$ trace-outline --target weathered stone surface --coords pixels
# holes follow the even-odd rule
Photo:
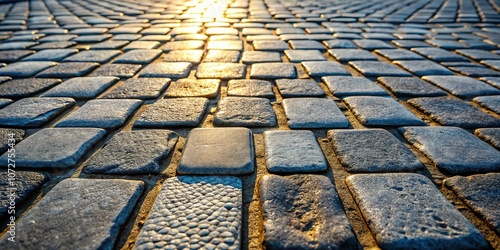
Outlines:
[[[407,140],[428,157],[439,168],[444,171],[454,174],[466,174],[499,171],[500,167],[500,153],[495,149],[463,129],[455,127],[403,127],[401,132]]]
[[[6,217],[9,215],[8,211],[13,209],[9,209],[11,199],[14,199],[16,205],[20,206],[27,199],[42,186],[48,179],[47,177],[40,173],[24,171],[19,171],[11,172],[10,179],[7,171],[2,171],[0,174],[0,186],[2,191],[0,191],[0,217]]]
[[[146,109],[135,122],[133,126],[140,127],[194,127],[200,124],[206,108],[208,105],[208,99],[204,98],[177,98],[173,99],[160,99],[152,105],[146,108]]]
[[[92,72],[91,76],[115,76],[121,78],[129,78],[134,76],[142,67],[141,65],[133,64],[107,64],[100,67],[99,68]]]
[[[241,244],[242,210],[242,181],[236,177],[205,176],[201,177],[187,176],[180,176],[167,179],[157,197],[149,216],[136,241],[134,248],[140,250],[144,249],[161,248],[169,249],[174,248],[207,249],[239,249]]]
[[[383,56],[393,61],[396,60],[423,60],[425,59],[421,56],[415,53],[408,50],[402,49],[378,49],[374,51],[374,52]]]
[[[448,91],[452,94],[462,98],[473,97],[481,95],[489,95],[500,94],[500,90],[497,89],[483,82],[469,77],[461,76],[425,76],[421,78],[432,83]]]
[[[48,50],[43,50],[36,53],[23,59],[23,61],[54,61],[58,62],[69,56],[70,56],[78,52],[78,50],[74,49],[46,49]]]
[[[307,62],[301,62],[301,64],[304,68],[309,76],[313,77],[332,76],[351,76],[351,72],[350,74],[340,63],[329,61],[311,61]]]
[[[435,75],[454,75],[451,71],[444,67],[434,62],[427,60],[403,60],[401,61],[394,61],[394,63],[400,66],[418,76]]]
[[[106,89],[111,86],[120,79],[116,77],[76,77],[68,80],[44,93],[42,96],[47,97],[70,97],[76,99],[89,99],[97,97],[101,93]]]
[[[87,163],[83,170],[84,172],[89,173],[120,174],[158,174],[160,171],[160,163],[168,156],[175,146],[178,136],[175,132],[167,130],[139,130],[133,131],[122,132],[113,136],[103,149]]]
[[[107,94],[102,98],[119,99],[154,99],[158,97],[169,85],[171,80],[168,78],[133,78],[127,80]]]
[[[326,61],[326,60],[325,56],[324,58],[321,52],[317,50],[285,50],[284,52],[285,54],[288,58],[290,62],[295,63],[299,63],[305,61]]]
[[[478,137],[487,142],[494,147],[498,149],[500,149],[500,128],[481,128],[475,130],[474,134]]]
[[[48,77],[61,78],[69,78],[83,76],[89,73],[100,65],[98,63],[86,62],[64,62],[45,70],[36,75],[36,77],[40,77],[44,78]]]
[[[184,78],[188,76],[191,68],[192,64],[188,62],[161,62],[159,63],[152,63],[147,66],[143,69],[139,75],[139,77],[151,77],[172,78]]]
[[[208,50],[208,51],[203,61],[206,62],[210,62],[229,63],[238,63],[240,56],[241,53],[239,51],[223,50]]]
[[[303,173],[323,171],[327,169],[327,163],[319,145],[313,133],[305,130],[301,131],[289,131],[276,130],[272,131],[267,131],[264,133],[266,152],[266,157],[267,169],[272,173]]]
[[[58,79],[48,79],[30,78],[27,79],[17,79],[8,81],[0,85],[0,97],[17,98],[25,97],[29,97],[40,93],[62,82]]]
[[[314,80],[308,79],[279,79],[275,81],[281,95],[285,98],[292,97],[316,97],[325,95],[323,90]]]
[[[260,63],[275,62],[280,62],[282,61],[279,53],[277,52],[257,51],[244,51],[242,57],[242,62],[246,64]]]
[[[138,49],[140,50],[135,50],[129,51],[122,55],[117,58],[114,62],[115,63],[137,64],[145,64],[150,63],[155,59],[161,54],[161,50],[149,49]]]
[[[500,120],[488,114],[481,111],[475,107],[461,100],[452,99],[448,97],[438,97],[434,98],[417,98],[411,99],[407,102],[414,106],[442,125],[449,126],[455,126],[465,128],[487,127],[500,126]]]
[[[25,98],[15,102],[7,107],[0,109],[0,126],[28,128],[35,128],[41,126],[75,104],[74,100],[70,98],[55,98],[47,97],[45,98],[33,97],[31,98]]]
[[[31,50],[3,50],[5,51],[0,51],[0,62],[3,63],[10,63],[18,61],[23,58],[27,56],[31,55],[35,53],[35,51]],[[53,61],[51,60],[41,60],[44,61]]]
[[[365,96],[354,96],[345,98],[344,100],[356,117],[363,125],[370,126],[394,126],[417,125],[426,125],[425,123],[404,107],[392,98],[387,97]]]
[[[253,173],[254,169],[254,150],[252,132],[246,128],[212,128],[208,129],[195,128],[189,133],[178,167],[177,172],[181,174],[193,174],[232,175],[246,174]]]
[[[163,61],[168,62],[189,62],[195,64],[196,64],[200,63],[203,56],[204,52],[203,50],[173,50],[175,51],[170,51],[163,59]]]
[[[96,143],[105,136],[106,132],[104,130],[95,128],[47,128],[37,132],[25,139],[15,146],[16,156],[16,167],[37,168],[73,168],[83,155]],[[0,157],[1,161],[7,162],[7,152]]]
[[[251,66],[251,70],[250,77],[256,79],[269,79],[290,78],[295,78],[297,75],[296,70],[293,64],[289,63],[256,63]]]
[[[478,103],[482,106],[487,108],[493,111],[498,114],[500,113],[500,96],[480,96],[482,97],[477,97],[472,100]]]
[[[196,73],[196,77],[201,78],[224,79],[232,79],[245,78],[246,70],[246,65],[242,64],[234,63],[201,63],[198,67]]]
[[[264,219],[264,243],[267,249],[357,249],[357,242],[335,188],[327,177],[316,175],[293,175],[285,177],[273,175],[265,175],[260,181],[260,193]]]
[[[290,98],[283,100],[283,105],[287,119],[288,126],[293,129],[298,128],[344,128],[349,126],[349,122],[333,100],[325,98]]]
[[[375,56],[368,51],[364,50],[356,49],[330,49],[332,50],[328,50],[329,54],[331,55],[336,59],[341,62],[358,61],[356,60],[369,61],[374,61],[379,60]]]
[[[87,51],[82,51],[78,53],[63,60],[65,62],[84,62],[105,63],[109,61],[113,58],[121,54],[122,53],[118,50],[91,50]]]
[[[22,78],[30,77],[36,74],[41,71],[54,66],[58,64],[56,62],[48,61],[40,61],[38,62],[18,62],[10,64],[5,67],[0,67],[0,76],[6,76]]]
[[[410,77],[413,75],[400,69],[391,64],[383,62],[375,61],[353,61],[348,63],[350,65],[367,77],[374,77],[389,76]]]
[[[216,79],[180,79],[170,84],[169,88],[167,89],[166,96],[173,97],[199,97],[214,98],[218,96],[220,85],[220,80]]]
[[[142,101],[134,99],[99,99],[97,100],[91,100],[56,124],[56,127],[96,127],[109,129],[113,129],[119,127],[124,124],[126,120],[142,103]]]
[[[9,139],[14,139],[15,144],[16,144],[23,140],[25,133],[23,130],[19,129],[14,129],[0,128],[0,153],[4,153],[6,151],[11,147],[8,145],[12,143],[12,141],[9,143]]]
[[[332,76],[325,76],[327,77],[322,77],[322,81],[325,83],[335,96],[341,97],[348,96],[364,95],[377,96],[387,96],[388,94],[386,91],[366,78],[360,77],[354,77]]]
[[[227,97],[219,101],[217,111],[214,118],[214,125],[219,126],[246,126],[257,127],[261,126],[268,127],[276,126],[276,117],[269,100],[264,98],[250,97]]]
[[[274,98],[274,94],[272,84],[271,82],[263,80],[230,80],[227,85],[228,87],[228,96],[236,96],[257,97]]]
[[[446,92],[418,78],[412,77],[381,77],[376,80],[386,87],[398,97],[422,97],[427,96],[431,97],[436,96],[442,96],[446,95]]]
[[[488,244],[482,235],[439,191],[429,179],[422,175],[401,173],[402,174],[363,174],[353,175],[347,178],[347,183],[357,202],[363,215],[370,223],[368,224],[379,245],[383,249],[446,249],[450,248],[457,249],[488,249]]]
[[[53,248],[112,249],[119,232],[118,228],[124,224],[140,196],[144,187],[143,182],[139,181],[122,180],[114,179],[110,180],[82,179],[71,178],[62,181],[57,185],[17,222],[16,227],[24,229],[16,231],[16,243],[9,242],[6,235],[0,240],[0,244],[13,249],[30,249],[35,248],[48,249]]]
[[[424,167],[411,152],[408,148],[407,148],[394,136],[388,131],[381,129],[364,129],[362,130],[331,130],[328,134],[332,142],[333,147],[342,165],[350,172],[389,172],[412,171]]]

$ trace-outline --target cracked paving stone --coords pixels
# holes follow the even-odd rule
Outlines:
[[[96,70],[92,72],[91,76],[115,76],[121,78],[128,78],[132,77],[140,70],[142,66],[141,65],[133,64],[107,64],[100,67]]]
[[[393,173],[391,174],[359,174],[348,177],[346,181],[364,217],[371,222],[369,226],[379,245],[383,249],[446,249],[450,248],[457,249],[488,249],[488,243],[477,229],[443,196],[432,182],[423,175],[408,173]]]
[[[39,131],[25,139],[15,146],[16,154],[16,166],[36,169],[43,168],[56,168],[58,169],[75,167],[80,158],[91,149],[99,141],[106,135],[105,130],[96,128],[47,128]],[[8,155],[7,152],[0,157],[1,161],[7,161]]]
[[[255,51],[282,51],[290,49],[290,48],[287,43],[283,41],[267,40],[256,40],[251,43]]]
[[[266,131],[264,134],[266,153],[266,165],[269,172],[274,173],[305,173],[323,171],[327,170],[327,162],[313,133],[305,130],[301,131],[297,130],[293,131],[278,131]]]
[[[111,86],[120,79],[116,77],[76,77],[68,80],[45,92],[42,96],[45,97],[70,97],[76,99],[91,99],[96,97],[106,89]],[[42,80],[47,80],[45,79],[39,79]]]
[[[109,61],[122,53],[118,50],[90,50],[88,51],[82,51],[63,60],[65,62],[84,62],[105,63]]]
[[[242,57],[242,63],[247,64],[259,63],[276,62],[282,62],[281,57],[279,53],[277,52],[257,51],[244,51]]]
[[[6,235],[0,240],[0,244],[16,249],[45,248],[65,248],[108,249],[112,248],[119,233],[119,229],[125,224],[144,188],[144,183],[140,181],[123,180],[115,179],[106,180],[69,178],[62,181],[51,190],[15,224],[23,229],[16,233],[16,244],[10,244]],[[68,218],[68,213],[73,215]]]
[[[156,199],[150,214],[138,236],[134,249],[141,250],[156,248],[174,249],[178,248],[205,249],[239,249],[241,245],[242,207],[242,183],[239,178],[230,176],[181,176],[166,179]]]
[[[26,57],[35,53],[35,51],[31,50],[7,50],[5,51],[0,51],[0,62],[3,63],[10,63],[18,61],[21,59]],[[51,60],[41,60],[44,61],[53,61]]]
[[[228,79],[232,79],[245,78],[246,72],[246,65],[242,64],[234,63],[201,63],[198,67],[196,73],[196,77],[199,78]]]
[[[287,120],[287,124],[291,129],[312,128],[345,128],[349,126],[349,123],[347,119],[333,100],[325,98],[291,98],[283,100],[283,105]]]
[[[40,93],[62,82],[58,79],[47,79],[29,78],[27,79],[17,79],[8,81],[0,85],[0,97],[14,98],[29,97]]]
[[[335,188],[329,179],[323,176],[302,174],[283,177],[275,175],[264,175],[259,183],[264,222],[264,243],[267,249],[356,249],[358,244],[341,202]]]
[[[121,132],[113,136],[103,149],[96,154],[84,167],[83,172],[88,173],[119,174],[156,174],[160,173],[160,163],[165,160],[177,143],[178,136],[175,132],[167,130],[139,130],[133,131]]]
[[[302,66],[310,77],[320,77],[333,75],[334,76],[351,76],[351,73],[350,73],[339,63],[331,61],[306,61],[301,63]]]
[[[446,90],[452,94],[457,96],[461,98],[473,97],[481,95],[491,95],[500,94],[500,90],[497,89],[481,81],[469,77],[461,76],[455,76],[426,76],[422,77],[422,79],[430,82]]]
[[[172,99],[161,99],[146,108],[145,110],[134,123],[134,127],[195,127],[200,124],[208,104],[208,99],[204,98],[174,98]]]
[[[40,173],[25,171],[15,171],[15,179],[9,178],[7,170],[3,172],[0,172],[0,187],[4,190],[0,192],[0,217],[5,217],[6,219],[8,215],[9,207],[10,197],[14,197],[16,205],[21,205],[27,200],[37,191],[41,188],[44,183],[48,181],[47,177]]]
[[[18,127],[27,128],[35,128],[41,126],[75,104],[76,103],[73,99],[69,98],[36,97],[29,98],[25,98],[17,101],[9,105],[4,108],[0,109],[0,126]]]
[[[378,60],[376,56],[370,53],[369,51],[357,49],[331,49],[327,52],[337,60],[341,62],[346,62],[358,60],[365,61],[376,61]]]
[[[395,64],[400,66],[418,76],[435,75],[454,75],[451,71],[444,67],[434,62],[426,60],[405,60],[403,61],[394,61]]]
[[[319,50],[285,50],[284,52],[285,54],[288,58],[290,62],[295,63],[299,63],[305,61],[326,61],[326,59]]]
[[[423,167],[423,166],[407,147],[392,134],[386,130],[380,129],[367,129],[359,130],[329,130],[328,135],[332,142],[333,148],[342,165],[350,172],[389,172],[414,171]]]
[[[208,50],[207,54],[203,60],[203,62],[210,62],[231,63],[239,63],[240,53],[239,51],[223,50]]]
[[[178,50],[195,50],[204,49],[205,45],[205,41],[192,40],[189,40],[185,41],[179,41],[167,42],[162,48],[163,52],[166,52]]]
[[[309,79],[277,79],[276,82],[277,87],[280,93],[283,98],[298,97],[320,97],[325,95],[325,93],[321,87],[313,80]]]
[[[452,174],[467,174],[500,171],[500,153],[485,142],[471,134],[465,130],[457,127],[432,127],[408,127],[400,128],[400,132],[404,135],[405,139],[409,142],[429,158],[439,169]]]
[[[217,97],[220,87],[220,80],[216,79],[179,79],[178,81],[172,82],[166,92],[166,96],[171,97],[200,97],[213,98]]]
[[[362,95],[379,96],[387,96],[388,94],[386,91],[373,82],[366,78],[360,77],[329,76],[325,76],[327,77],[322,77],[322,80],[327,86],[334,95],[339,97],[352,96]]]
[[[78,77],[86,75],[99,66],[99,63],[83,62],[64,62],[45,70],[36,75],[36,77],[40,77],[44,78],[46,77],[67,78]]]
[[[109,129],[113,129],[119,127],[124,124],[128,117],[142,104],[142,100],[128,99],[99,99],[97,100],[90,100],[81,107],[67,116],[55,125],[58,127],[95,127]]]
[[[254,173],[254,149],[252,133],[248,128],[197,128],[190,131],[188,136],[182,154],[177,171],[180,174],[225,175],[237,175]]]
[[[381,77],[377,78],[378,82],[379,82],[387,88],[398,97],[426,97],[443,96],[447,95],[446,92],[418,78],[410,77]]]
[[[482,97],[477,97],[472,100],[477,103],[478,103],[482,106],[487,108],[488,109],[493,111],[498,114],[500,114],[500,96],[480,96]]]
[[[378,49],[374,51],[374,52],[393,61],[398,60],[425,60],[425,58],[415,53],[408,50],[402,49]]]
[[[78,50],[76,49],[46,49],[48,50],[43,50],[38,52],[23,59],[23,61],[54,61],[59,62],[65,58],[74,54],[78,52]]]
[[[476,129],[474,134],[494,147],[498,149],[500,149],[500,128],[479,128],[481,129]]]
[[[500,232],[500,213],[498,210],[500,198],[500,173],[487,173],[489,174],[467,176],[469,177],[456,176],[449,178],[444,181],[445,186],[446,186],[452,190],[475,212],[485,219],[489,225],[490,225],[498,232]]]
[[[25,78],[33,76],[39,72],[51,67],[52,67],[58,64],[56,62],[46,61],[39,61],[35,62],[18,62],[10,64],[5,67],[0,67],[0,76],[7,76],[19,78]]]
[[[140,72],[139,77],[151,77],[172,78],[184,78],[188,76],[191,70],[192,64],[188,62],[160,62],[156,63],[152,63],[148,65]]]
[[[139,50],[135,50],[129,51],[122,55],[117,58],[113,63],[118,63],[137,64],[149,64],[159,56],[160,56],[162,52],[161,50],[151,49],[137,49]]]
[[[25,133],[24,131],[20,129],[16,129],[0,128],[0,141],[1,139],[0,148],[0,153],[2,153],[6,152],[9,148],[11,143],[9,143],[9,139],[14,139],[16,145],[17,144],[24,139]]]
[[[294,64],[290,63],[256,63],[251,66],[250,78],[257,79],[269,79],[290,78],[296,78],[297,76],[296,70]]]
[[[227,85],[228,89],[227,92],[228,96],[256,97],[274,98],[273,86],[271,82],[263,80],[230,80]]]
[[[395,100],[389,97],[365,96],[354,96],[343,99],[359,121],[366,126],[403,126],[414,125],[423,126],[427,124],[421,120],[407,109],[400,104]]]
[[[171,81],[169,78],[133,78],[127,80],[101,98],[118,99],[154,99],[158,98],[163,91],[168,87]]]
[[[383,62],[377,61],[353,61],[348,64],[360,72],[367,77],[379,77],[384,76],[405,77],[411,77],[412,74],[398,68],[391,64]]]
[[[199,64],[201,61],[203,57],[204,51],[202,50],[175,50],[169,52],[163,57],[163,61],[166,62],[189,62],[195,64]]]
[[[264,98],[250,97],[227,97],[219,101],[213,122],[215,126],[237,126],[260,127],[272,127],[276,126],[276,117],[270,101]]]

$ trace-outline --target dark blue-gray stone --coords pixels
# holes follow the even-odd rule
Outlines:
[[[0,85],[0,97],[17,98],[25,97],[29,97],[40,93],[62,82],[58,79],[50,79],[28,78],[25,79],[17,79],[8,81]]]
[[[91,50],[87,51],[82,51],[76,54],[66,58],[62,61],[67,62],[84,62],[105,63],[109,61],[113,58],[121,54],[122,53],[118,50]]]
[[[117,87],[113,89],[102,98],[118,99],[156,99],[169,85],[171,81],[169,78],[131,78],[122,83]]]
[[[290,63],[256,63],[251,66],[250,78],[259,79],[270,79],[291,78],[295,78],[297,75],[296,70],[294,65]]]
[[[137,119],[134,124],[135,127],[193,127],[197,126],[201,123],[205,110],[208,105],[208,99],[204,98],[172,98],[170,99],[161,99],[149,106],[147,106],[144,112]]]
[[[76,99],[89,99],[97,97],[101,93],[120,79],[116,77],[76,77],[68,80],[49,90],[45,92],[42,96],[47,97],[70,97]]]
[[[370,53],[369,51],[357,49],[330,49],[332,50],[328,50],[329,54],[333,56],[336,59],[341,62],[357,61],[361,60],[362,61],[378,61],[377,57]]]
[[[312,77],[335,76],[351,76],[351,72],[350,74],[340,63],[329,61],[311,61],[307,62],[301,62],[301,64],[306,71],[308,75]]]
[[[482,106],[487,108],[493,111],[498,114],[500,114],[500,96],[481,96],[473,99],[473,101],[477,102],[478,103]]]
[[[98,63],[86,62],[64,62],[45,70],[36,75],[36,77],[47,78],[45,77],[64,78],[69,78],[83,76],[89,73],[100,65]]]
[[[314,80],[308,79],[276,79],[276,85],[282,97],[286,98],[293,97],[318,97],[326,95],[323,90]]]
[[[41,188],[44,183],[48,181],[48,178],[41,173],[24,171],[15,171],[14,178],[12,178],[12,171],[9,179],[8,171],[2,171],[0,174],[0,186],[2,191],[0,191],[0,217],[4,218],[8,217],[9,205],[11,197],[14,197],[16,205],[19,207],[37,191]]]
[[[214,118],[214,125],[219,126],[240,126],[263,127],[271,127],[276,125],[276,116],[269,100],[264,98],[252,97],[227,97],[219,101],[217,108],[218,108]]]
[[[500,149],[500,128],[481,128],[475,130],[474,134],[478,137],[487,142],[494,147],[498,149]]]
[[[444,67],[434,62],[427,60],[402,60],[400,61],[394,61],[394,63],[400,66],[418,76],[435,75],[454,75],[451,71]]]
[[[430,96],[428,97],[437,96],[443,96],[447,95],[446,92],[418,78],[412,77],[381,77],[376,80],[386,87],[398,97],[419,97]]]
[[[326,98],[289,98],[283,100],[283,105],[288,125],[291,129],[302,128],[344,128],[349,126],[349,122],[342,112],[333,100]]]
[[[22,60],[24,61],[54,61],[58,62],[69,56],[70,56],[78,52],[78,50],[76,49],[46,49],[48,50],[44,50],[40,51],[33,55],[27,57]]]
[[[7,76],[19,78],[25,78],[30,77],[36,74],[41,71],[56,65],[58,64],[56,62],[46,61],[41,61],[37,62],[18,62],[10,64],[5,67],[0,67],[0,76]]]
[[[477,80],[473,78],[462,76],[457,76],[426,76],[422,77],[422,79],[430,82],[448,91],[452,94],[462,98],[473,97],[481,95],[489,95],[500,94],[500,90],[497,89],[481,81]]]
[[[322,81],[325,83],[335,96],[341,97],[348,96],[364,95],[377,96],[387,96],[388,94],[386,91],[368,79],[361,77],[354,77],[332,76],[325,76],[327,77],[322,77]]]

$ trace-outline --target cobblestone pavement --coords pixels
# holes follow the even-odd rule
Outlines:
[[[500,1],[496,0],[294,0],[48,0],[12,1],[0,0],[0,193],[0,249],[456,249],[500,249]]]

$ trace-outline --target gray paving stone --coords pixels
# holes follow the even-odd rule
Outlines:
[[[460,49],[455,51],[457,52],[457,53],[468,57],[472,59],[477,61],[486,60],[500,60],[500,55],[492,53],[486,50],[470,49]]]
[[[314,80],[308,79],[279,79],[275,82],[282,97],[286,98],[293,97],[318,97],[326,95],[323,90]]]
[[[40,93],[62,82],[58,79],[46,79],[30,78],[28,79],[17,79],[8,81],[0,85],[0,97],[17,98],[25,97],[29,97]]]
[[[127,119],[142,103],[142,101],[135,99],[100,99],[96,100],[90,100],[81,107],[66,117],[56,124],[56,127],[95,127],[109,129],[114,129],[123,125]]]
[[[82,51],[72,56],[68,57],[63,60],[65,62],[84,62],[105,63],[109,61],[122,53],[118,50],[100,50],[98,51],[94,50],[90,50],[88,51]]]
[[[415,53],[408,50],[402,49],[378,49],[374,51],[374,52],[393,61],[396,60],[424,60],[425,58]]]
[[[417,125],[421,126],[426,124],[412,113],[392,98],[387,97],[365,96],[352,96],[344,99],[344,100],[359,121],[366,126],[400,126]]]
[[[86,173],[121,174],[160,174],[160,163],[165,160],[177,143],[178,136],[175,132],[167,130],[139,130],[133,131],[122,132],[113,136],[106,146],[86,164],[83,170]]]
[[[31,49],[36,50],[55,49],[63,49],[71,47],[77,44],[76,42],[71,41],[69,42],[50,42],[42,43],[38,45],[31,47]]]
[[[0,77],[0,83],[1,83],[8,81],[13,79],[11,77],[1,76]]]
[[[70,97],[76,99],[91,99],[96,97],[105,90],[111,86],[120,79],[116,77],[76,77],[70,79],[47,91],[41,96],[46,97]]]
[[[12,139],[14,139],[14,144],[16,144],[23,140],[25,133],[23,130],[19,129],[14,129],[0,128],[0,141],[1,139],[0,148],[0,153],[4,153],[5,152],[10,148],[9,144],[12,144]],[[10,143],[9,139],[11,139]]]
[[[299,63],[305,61],[326,61],[326,59],[319,50],[285,50],[284,52],[285,54],[288,58],[290,62],[295,63]]]
[[[473,101],[474,101],[478,103],[482,106],[487,108],[493,111],[498,114],[500,113],[500,96],[481,96],[473,99]]]
[[[483,82],[469,77],[459,76],[423,76],[422,79],[430,82],[446,90],[452,94],[462,98],[473,97],[481,95],[491,95],[500,94],[500,90],[497,89]]]
[[[271,82],[262,80],[230,80],[227,85],[228,88],[227,92],[228,96],[256,97],[274,98],[273,86]]]
[[[225,79],[232,79],[245,78],[246,72],[246,64],[230,63],[201,63],[198,67],[196,73],[196,77],[199,78]]]
[[[386,91],[366,78],[360,77],[329,76],[325,76],[327,77],[322,77],[322,81],[325,83],[335,96],[341,97],[350,96],[362,95],[379,96],[387,96],[388,94]]]
[[[481,129],[476,129],[474,134],[478,137],[487,142],[491,145],[497,149],[500,149],[500,128],[479,128]]]
[[[406,60],[402,61],[394,61],[394,63],[400,66],[418,76],[435,75],[454,75],[451,71],[444,67],[438,64],[431,61],[425,60]]]
[[[134,123],[134,127],[195,127],[200,124],[203,116],[208,105],[208,99],[204,98],[175,98],[173,99],[160,99],[152,105],[147,107],[146,109]]]
[[[350,73],[339,63],[331,61],[305,61],[300,63],[310,77],[319,77],[332,75],[345,76],[351,76],[351,73]]]
[[[208,50],[203,62],[210,62],[231,63],[238,63],[240,58],[240,54],[242,54],[238,51],[226,50]]]
[[[58,62],[69,56],[70,56],[78,52],[78,50],[76,49],[46,49],[48,50],[43,50],[38,52],[23,59],[23,61],[54,61]]]
[[[481,67],[473,66],[474,67],[466,66],[457,66],[455,67],[450,67],[450,69],[463,75],[473,77],[484,77],[491,76],[496,77],[500,76],[500,72],[485,67]]]
[[[83,62],[64,62],[45,70],[36,75],[36,77],[47,78],[45,77],[63,78],[67,78],[78,77],[86,75],[99,66],[99,63]]]
[[[44,183],[48,181],[47,177],[40,173],[24,171],[16,171],[13,179],[12,174],[10,179],[7,171],[2,171],[0,174],[0,187],[2,187],[2,191],[0,193],[0,217],[5,217],[6,218],[9,214],[9,204],[12,198],[19,207],[22,204],[38,190],[39,190]]]
[[[168,52],[168,54],[163,57],[163,61],[168,62],[189,62],[194,64],[198,64],[201,62],[204,52],[203,50],[175,50]]]
[[[348,64],[360,72],[364,75],[368,77],[394,76],[397,77],[411,77],[411,74],[400,69],[391,64],[383,62],[377,61],[353,61]]]
[[[290,78],[295,78],[297,75],[296,70],[294,65],[290,63],[256,63],[251,66],[250,78],[259,79],[269,79]]]
[[[195,50],[202,49],[206,46],[204,41],[192,40],[187,40],[185,41],[175,41],[166,43],[162,48],[163,52],[173,51],[178,50]]]
[[[133,78],[127,80],[101,98],[118,99],[154,99],[158,98],[161,93],[169,86],[170,82],[170,78]]]
[[[197,128],[192,130],[189,134],[184,147],[177,171],[179,174],[198,174],[221,175],[236,175],[253,173],[254,169],[254,150],[252,132],[246,128],[215,128],[205,129]]]
[[[25,98],[15,102],[12,104],[0,109],[0,126],[28,128],[34,128],[39,127],[51,120],[62,112],[75,104],[74,100],[70,98],[54,98],[48,97],[44,98],[38,97],[33,97],[29,98]]]
[[[488,83],[489,84],[498,88],[500,87],[500,77],[480,77],[482,78],[478,78],[481,80]]]
[[[117,58],[114,62],[115,63],[120,63],[139,64],[146,64],[150,63],[154,60],[159,56],[160,56],[162,51],[161,50],[151,49],[137,49],[139,50],[135,50],[129,51],[122,55]]]
[[[402,144],[396,137],[386,130],[380,129],[367,129],[357,130],[330,130],[328,134],[337,156],[344,167],[350,172],[388,172],[415,171],[423,166],[411,152],[411,151]]]
[[[498,210],[500,198],[500,174],[496,173],[488,173],[490,174],[477,175],[467,176],[469,177],[456,176],[445,180],[444,184],[455,192],[469,207],[483,218],[498,232],[500,232],[500,214]]]
[[[18,61],[23,58],[27,56],[31,55],[35,53],[35,51],[31,50],[3,50],[5,51],[0,51],[0,62],[5,63],[10,63]],[[51,60],[43,60],[46,61],[53,61]]]
[[[295,50],[315,50],[326,51],[326,47],[324,45],[317,41],[301,40],[290,40],[289,43],[291,48]]]
[[[132,77],[140,70],[142,66],[141,65],[133,64],[107,64],[100,67],[99,68],[92,72],[91,76],[113,76],[121,78],[128,78]]]
[[[364,217],[370,222],[369,226],[380,247],[384,249],[445,249],[449,248],[458,249],[488,249],[488,244],[482,235],[439,191],[431,181],[422,175],[417,174],[395,173],[393,174],[363,174],[353,175],[347,178],[347,183],[357,202]]]
[[[87,152],[100,140],[104,137],[106,133],[103,129],[93,128],[47,128],[39,131],[23,140],[15,146],[16,156],[16,167],[21,167],[37,169],[42,168],[54,168],[58,169],[75,167],[80,158]],[[8,153],[4,153],[0,158],[0,160],[7,162]]]
[[[244,51],[242,57],[242,63],[248,64],[259,63],[276,62],[280,62],[282,61],[279,53],[277,52],[257,51]]]
[[[133,41],[121,49],[126,52],[133,50],[144,50],[155,49],[160,46],[160,42],[156,41]]]
[[[213,98],[217,97],[220,87],[220,80],[214,79],[180,79],[170,84],[169,88],[167,89],[166,96],[171,97],[200,97]]]
[[[323,45],[324,43],[328,48],[335,49],[356,49],[357,47],[351,40],[343,39],[334,39],[336,40],[331,40],[323,41]]]
[[[120,231],[115,229],[123,226],[131,213],[145,186],[142,181],[121,180],[117,179],[108,180],[82,179],[71,178],[62,181],[57,185],[17,222],[16,226],[26,229],[16,231],[16,245],[9,242],[6,235],[0,240],[1,244],[13,249],[21,249],[40,248],[44,249],[55,248],[71,248],[75,247],[89,249],[112,248]],[[74,216],[68,217],[68,213]]]
[[[276,125],[276,117],[270,102],[269,99],[253,97],[227,97],[219,101],[217,109],[214,119],[214,125],[219,126],[234,126],[257,127],[272,127]]]
[[[357,49],[331,49],[327,51],[329,52],[329,54],[335,58],[337,60],[341,62],[346,62],[358,60],[367,61],[374,61],[378,60],[377,57],[370,53],[369,51]]]
[[[412,144],[424,154],[441,170],[457,175],[498,171],[500,168],[500,152],[490,146],[485,142],[472,135],[465,130],[457,127],[440,127],[434,126],[432,127],[405,127],[400,129],[406,140]]]
[[[482,60],[481,63],[497,71],[500,71],[500,60]]]
[[[316,175],[294,175],[283,177],[275,175],[266,175],[259,181],[260,193],[264,219],[264,243],[267,249],[356,249],[358,244],[335,188],[327,177]]]
[[[13,101],[10,99],[4,98],[0,98],[0,108],[2,108],[12,103]]]
[[[274,173],[307,173],[327,170],[327,162],[315,137],[311,131],[282,131],[275,130],[273,131],[265,131],[264,136],[266,151],[266,165],[269,172]]]
[[[188,62],[160,62],[156,63],[152,63],[148,65],[139,73],[139,77],[151,77],[172,78],[184,78],[188,76],[191,70],[192,64]]]
[[[192,176],[180,176],[166,179],[157,197],[150,214],[138,236],[134,249],[141,250],[155,248],[163,248],[167,249],[176,248],[207,249],[237,249],[241,248],[242,206],[242,182],[238,177],[202,176],[198,177]]]
[[[457,54],[451,52],[444,49],[434,48],[412,48],[411,50],[420,54],[434,61],[439,62],[467,62],[470,61],[466,58]]]
[[[129,43],[128,41],[117,41],[113,40],[111,41],[106,41],[95,44],[90,47],[91,50],[115,50],[119,49],[123,47]]]
[[[290,49],[287,43],[283,41],[267,40],[256,40],[252,42],[252,43],[254,50],[259,51],[282,51]]]
[[[287,120],[288,126],[293,129],[308,128],[344,128],[349,126],[349,123],[347,119],[343,114],[334,101],[326,98],[290,98],[283,100],[283,105]]]
[[[0,50],[24,50],[38,44],[37,42],[7,42],[0,44]]]
[[[36,74],[41,71],[54,66],[58,64],[56,62],[46,61],[39,61],[35,62],[18,62],[10,64],[5,67],[0,67],[0,76],[8,76],[18,78],[25,78],[30,77]]]
[[[381,77],[377,79],[377,80],[397,96],[400,97],[423,97],[427,96],[431,97],[436,96],[443,96],[447,95],[446,92],[418,78],[410,77]]]
[[[378,49],[388,49],[395,48],[389,44],[385,42],[380,40],[368,39],[363,39],[361,40],[353,40],[353,41],[356,45],[362,49],[372,51]]]
[[[436,47],[442,48],[443,49],[450,50],[463,49],[468,48],[468,46],[464,44],[457,41],[432,39],[434,40],[426,40],[426,42]]]

